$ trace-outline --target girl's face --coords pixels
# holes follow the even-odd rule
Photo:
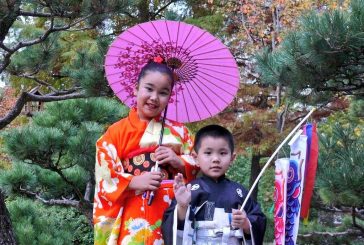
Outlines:
[[[141,120],[145,120],[149,121],[159,115],[166,107],[168,103],[171,93],[172,82],[168,75],[161,73],[157,71],[148,71],[145,76],[140,79],[139,84],[135,91],[138,115]]]

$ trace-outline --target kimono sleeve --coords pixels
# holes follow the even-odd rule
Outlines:
[[[247,235],[244,236],[249,239],[254,239],[254,243],[255,245],[259,245],[263,244],[264,237],[266,226],[266,218],[264,214],[261,210],[259,204],[253,200],[254,199],[249,198],[244,208],[244,209],[251,224],[251,232],[250,237]]]
[[[183,162],[184,163],[186,176],[187,182],[189,182],[195,179],[199,171],[199,169],[196,165],[195,161],[191,155],[191,153],[193,149],[193,140],[194,140],[191,134],[186,126],[183,126],[182,150],[182,152],[180,156],[179,156]]]
[[[124,172],[122,164],[117,153],[117,146],[112,142],[112,138],[108,130],[96,143],[96,158],[95,175],[96,183],[94,203],[94,222],[97,223],[100,216],[116,217],[125,196],[125,191],[133,176]]]
[[[164,212],[162,224],[162,232],[164,243],[167,245],[172,245],[173,243],[173,237],[174,233],[173,229],[174,225],[174,216],[176,205],[176,201],[174,198],[172,202],[169,207],[170,208],[167,208],[165,212]]]

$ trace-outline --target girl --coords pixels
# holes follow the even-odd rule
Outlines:
[[[138,85],[134,92],[136,97],[136,108],[131,109],[129,115],[109,127],[106,133],[97,141],[96,164],[95,174],[96,182],[94,205],[94,220],[95,244],[163,244],[162,234],[160,229],[163,212],[169,205],[173,196],[173,181],[169,181],[178,172],[183,173],[187,181],[195,178],[196,170],[193,159],[189,155],[192,149],[193,142],[187,128],[182,124],[166,119],[164,128],[163,145],[157,146],[162,128],[161,115],[168,103],[173,88],[173,73],[164,63],[150,62],[142,68],[138,78]],[[152,190],[154,195],[152,205],[148,205],[148,194]],[[160,171],[151,171],[156,161],[160,162]]]

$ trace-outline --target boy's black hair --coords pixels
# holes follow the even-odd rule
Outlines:
[[[199,130],[198,131],[195,136],[194,149],[196,153],[197,153],[201,146],[202,139],[206,137],[221,138],[225,139],[227,142],[232,154],[234,151],[234,141],[233,136],[230,131],[223,127],[218,125],[209,125],[204,127]]]
[[[164,63],[159,63],[152,61],[143,66],[140,72],[137,80],[137,84],[139,84],[140,81],[148,72],[155,71],[159,72],[168,76],[169,77],[171,82],[173,81],[173,73],[171,69]]]

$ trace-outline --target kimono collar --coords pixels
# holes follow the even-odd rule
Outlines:
[[[224,175],[221,176],[216,180],[204,174],[203,174],[201,178],[208,182],[219,183],[225,180],[226,180],[226,176]]]
[[[140,119],[137,112],[137,108],[134,108],[130,109],[128,117],[130,124],[134,127],[140,129],[145,129],[147,126],[149,122],[144,120],[140,120]],[[159,115],[153,119],[157,122],[159,122],[161,118],[161,115]]]

